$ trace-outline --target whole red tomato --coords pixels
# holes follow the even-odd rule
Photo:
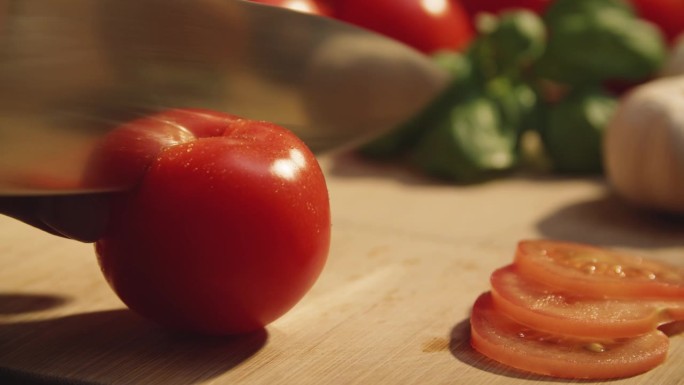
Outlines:
[[[312,0],[248,0],[250,1],[294,10],[306,13],[309,13],[317,15],[328,16],[329,14],[329,10],[322,1]]]
[[[639,15],[643,18],[652,22],[660,27],[666,37],[669,41],[674,41],[680,34],[684,33],[684,0],[630,0]]]
[[[552,0],[460,0],[463,6],[470,15],[474,18],[479,13],[485,12],[489,13],[498,14],[504,11],[514,9],[526,9],[531,10],[539,14],[543,13]]]
[[[130,181],[138,179],[134,189],[114,199],[108,231],[95,245],[103,274],[115,292],[130,309],[169,328],[212,334],[230,334],[250,331],[263,327],[293,307],[313,285],[324,266],[330,243],[330,209],[324,176],[313,154],[293,133],[276,125],[208,111],[171,110],[126,124],[106,138],[94,159],[94,168],[99,174],[113,175],[116,181]]]
[[[328,0],[334,17],[349,23],[369,29],[402,42],[420,51],[429,54],[439,50],[463,50],[474,37],[474,30],[469,18],[458,1],[444,0]]]

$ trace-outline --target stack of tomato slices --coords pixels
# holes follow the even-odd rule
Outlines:
[[[666,360],[669,344],[668,336],[658,328],[664,325],[684,320],[684,269],[656,261],[588,245],[548,240],[527,240],[518,243],[514,263],[495,270],[491,276],[491,291],[482,294],[474,304],[471,317],[471,344],[473,348],[492,359],[509,366],[532,373],[565,378],[603,379],[633,376],[648,371]]]

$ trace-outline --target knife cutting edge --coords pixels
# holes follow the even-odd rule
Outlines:
[[[0,195],[28,195],[84,192],[65,187],[58,181],[74,179],[83,171],[88,153],[98,138],[121,122],[166,108],[206,108],[277,123],[294,131],[317,153],[350,147],[390,129],[419,111],[447,85],[449,76],[424,55],[396,41],[336,20],[239,0],[139,0],[134,2],[115,0],[0,0]]]

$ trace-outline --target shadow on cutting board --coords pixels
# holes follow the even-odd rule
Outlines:
[[[68,302],[68,298],[45,294],[33,294],[11,293],[0,293],[0,315],[6,315],[26,313],[45,310],[60,306]]]
[[[593,244],[598,246],[609,247],[644,248],[684,247],[684,217],[676,217],[637,209],[626,204],[614,195],[607,194],[602,197],[569,205],[549,214],[537,223],[537,227],[541,234],[547,238]]]
[[[500,364],[482,355],[472,348],[470,344],[470,324],[469,319],[465,319],[452,328],[450,338],[449,349],[452,355],[460,361],[468,365],[484,371],[497,374],[508,377],[517,378],[528,378],[530,376],[516,370]]]
[[[0,383],[7,384],[7,380],[17,383],[80,383],[95,382],[182,384],[190,384],[206,381],[230,370],[246,360],[261,349],[265,345],[268,335],[265,329],[243,336],[215,338],[171,333],[157,327],[125,309],[72,315],[48,320],[0,324]]]

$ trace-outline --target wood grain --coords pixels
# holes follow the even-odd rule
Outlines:
[[[591,243],[638,252],[684,266],[684,221],[633,211],[611,195],[602,180],[515,176],[473,186],[455,186],[426,181],[404,169],[368,164],[344,155],[322,159],[329,181],[333,218],[333,245],[325,271],[311,292],[290,313],[256,334],[230,338],[210,338],[175,334],[164,331],[128,311],[113,294],[99,272],[91,245],[56,238],[12,220],[0,216],[0,383],[31,379],[47,384],[54,380],[116,384],[516,384],[569,382],[521,373],[496,364],[471,350],[468,341],[468,310],[477,296],[488,288],[488,275],[496,268],[511,261],[516,242],[524,238],[552,238]],[[642,375],[605,384],[684,384],[684,339],[681,332],[671,336],[670,357],[664,365]]]

